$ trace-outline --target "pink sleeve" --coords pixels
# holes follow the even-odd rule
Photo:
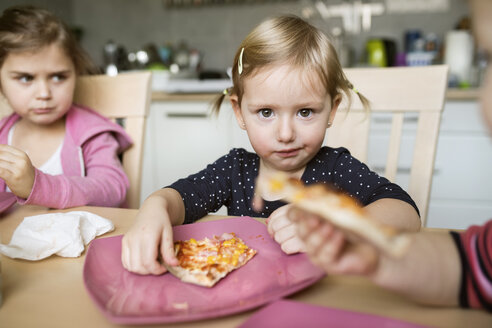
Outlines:
[[[460,291],[460,305],[464,307],[481,308],[492,312],[492,219],[482,226],[472,226],[464,232],[460,234],[453,232],[452,235],[459,250],[462,264],[462,285]]]
[[[111,133],[102,133],[92,138],[84,144],[83,149],[84,164],[86,173],[84,177],[76,176],[57,175],[57,176],[48,175],[36,169],[35,179],[33,189],[27,200],[18,199],[19,204],[32,204],[55,208],[64,208],[88,205],[114,207],[119,207],[124,201],[129,184],[128,179],[117,156],[118,143]]]

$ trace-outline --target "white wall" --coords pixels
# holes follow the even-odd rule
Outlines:
[[[312,4],[309,0],[278,2],[271,4],[235,5],[167,9],[160,0],[86,0],[82,1],[72,0],[74,24],[85,26],[86,34],[83,44],[98,63],[102,63],[102,47],[107,40],[111,39],[126,46],[127,50],[134,51],[150,41],[160,45],[168,41],[175,43],[183,39],[191,46],[198,49],[205,54],[204,63],[206,68],[224,68],[229,66],[238,45],[250,30],[266,17],[283,13],[301,14],[301,10],[306,4]],[[396,14],[373,17],[373,29],[368,33],[362,34],[352,40],[356,49],[361,49],[369,36],[384,36],[402,39],[404,30],[417,27],[425,32],[435,32],[440,36],[453,27],[460,18],[467,13],[466,0],[450,0],[450,12],[434,14]],[[341,26],[341,19],[337,18],[329,22],[322,21],[318,14],[311,20],[313,24],[328,32],[335,26]],[[341,0],[333,0],[329,2],[337,3]]]
[[[167,42],[177,43],[181,40],[186,40],[190,46],[199,49],[204,55],[204,68],[221,68],[229,66],[238,45],[250,30],[266,17],[283,13],[301,14],[301,10],[307,5],[312,5],[311,0],[288,1],[265,4],[211,6],[194,8],[165,8],[161,0],[32,0],[28,1],[12,0],[2,0],[0,6],[1,10],[13,4],[28,3],[42,6],[54,11],[61,16],[69,23],[83,27],[84,31],[83,45],[99,65],[103,64],[102,47],[110,39],[125,46],[130,51],[135,51],[151,41],[160,46]],[[359,56],[366,40],[372,36],[392,37],[399,40],[401,49],[401,41],[405,30],[418,28],[425,32],[434,32],[442,37],[447,30],[452,29],[458,20],[468,12],[465,0],[450,0],[450,8],[449,12],[432,14],[393,14],[373,17],[373,29],[350,40]],[[341,19],[337,18],[325,23],[317,14],[310,22],[327,32],[336,26],[341,26]],[[330,3],[338,3],[342,0],[331,0]]]

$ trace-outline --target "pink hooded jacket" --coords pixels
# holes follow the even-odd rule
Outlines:
[[[122,127],[90,109],[73,104],[66,116],[66,132],[61,152],[63,175],[52,176],[44,173],[35,168],[35,178],[32,191],[27,199],[19,198],[10,192],[6,192],[6,185],[4,180],[0,178],[0,214],[16,203],[21,204],[31,204],[54,208],[64,208],[87,205],[117,207],[123,203],[129,185],[129,181],[123,170],[118,154],[130,147],[132,142]],[[15,113],[0,120],[0,143],[7,144],[9,129],[21,118]]]

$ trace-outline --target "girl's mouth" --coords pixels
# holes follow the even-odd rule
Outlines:
[[[51,112],[52,110],[52,108],[37,108],[33,109],[33,111],[34,113],[39,115],[42,114],[46,114]]]
[[[298,148],[296,149],[289,149],[278,151],[277,153],[280,157],[287,158],[296,156],[299,153],[300,149]]]

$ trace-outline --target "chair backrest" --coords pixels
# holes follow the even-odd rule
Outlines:
[[[348,79],[358,91],[368,98],[371,103],[371,108],[369,112],[365,111],[357,95],[353,93],[352,102],[349,112],[343,113],[348,104],[347,99],[343,100],[335,119],[333,126],[327,130],[326,144],[333,147],[343,146],[349,149],[354,156],[364,162],[368,159],[368,146],[371,117],[373,113],[387,113],[392,115],[390,135],[384,176],[391,181],[395,181],[398,165],[404,118],[405,113],[417,113],[418,117],[408,189],[407,190],[419,208],[423,227],[426,223],[428,208],[441,115],[444,105],[448,68],[444,65],[421,67],[375,68],[348,68],[344,70]]]
[[[82,76],[78,78],[74,98],[74,103],[90,107],[105,116],[113,120],[122,120],[124,128],[132,139],[133,145],[123,153],[122,161],[125,172],[129,178],[130,186],[126,198],[129,208],[140,208],[140,199],[143,152],[146,121],[149,110],[151,94],[151,72],[128,72],[114,76],[100,75]]]
[[[7,101],[1,92],[0,93],[0,119],[11,114],[12,112],[12,110],[9,105]]]

